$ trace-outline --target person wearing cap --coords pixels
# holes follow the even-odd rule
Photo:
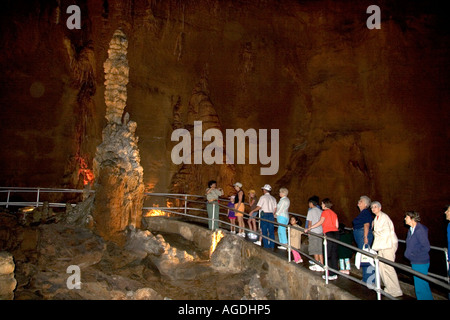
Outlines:
[[[261,231],[263,236],[263,246],[267,248],[274,249],[274,242],[269,240],[274,238],[274,212],[276,212],[276,208],[277,204],[276,200],[270,193],[272,189],[270,185],[266,184],[261,188],[263,192],[263,196],[259,198],[256,208],[249,212],[250,216],[254,212],[261,210]],[[268,237],[269,239],[265,238]]]
[[[242,183],[238,182],[236,182],[233,186],[235,189],[237,193],[235,197],[235,211],[235,216],[237,217],[239,229],[238,230],[238,235],[244,237],[245,237],[245,232],[244,230],[245,226],[243,218],[243,213],[245,209],[244,200],[245,202],[245,194],[243,190],[242,189]]]
[[[218,201],[219,197],[224,194],[222,188],[217,188],[217,183],[214,179],[208,182],[208,188],[206,189],[207,209],[209,219],[208,221],[209,229],[214,230],[218,229],[219,212],[219,208]]]

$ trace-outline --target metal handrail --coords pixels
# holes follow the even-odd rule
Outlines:
[[[381,257],[377,254],[373,254],[348,244],[335,239],[329,238],[325,235],[310,233],[308,234],[322,238],[325,246],[324,253],[325,263],[322,264],[306,254],[298,248],[291,246],[289,233],[291,227],[301,231],[305,231],[305,228],[282,224],[277,222],[264,219],[259,217],[254,218],[271,223],[275,225],[287,227],[288,233],[288,245],[283,244],[260,233],[255,233],[262,237],[287,248],[289,262],[290,260],[290,251],[293,249],[300,252],[312,260],[316,261],[316,263],[324,267],[325,271],[325,280],[328,285],[328,270],[330,270],[354,281],[360,284],[364,285],[373,290],[377,293],[377,299],[380,300],[382,294],[391,299],[396,299],[381,289],[380,283],[379,266],[379,262],[384,263],[403,270],[413,275],[440,286],[450,291],[450,285],[437,280],[431,276],[423,274],[414,270],[410,267],[404,265]],[[376,277],[375,282],[375,286],[371,287],[367,284],[351,276],[341,272],[328,266],[327,255],[327,241],[331,241],[355,251],[371,257],[374,259],[375,267],[375,273]],[[235,225],[236,228],[252,232],[252,230]],[[250,216],[246,213],[235,209],[233,210],[241,213],[245,216]],[[225,209],[230,209],[226,206],[219,204],[219,207],[223,207]],[[158,207],[153,208],[164,211],[164,208]],[[231,225],[230,224],[219,220],[219,222]],[[210,218],[204,218],[208,220]]]
[[[367,284],[356,278],[329,267],[326,254],[327,241],[331,241],[373,258],[375,262],[376,286],[370,289],[376,291],[378,300],[382,294],[392,299],[396,299],[380,289],[380,284],[378,268],[379,262],[382,262],[403,270],[425,280],[440,286],[450,291],[449,278],[443,278],[447,280],[447,284],[437,280],[429,275],[425,275],[412,269],[402,264],[391,261],[348,244],[341,241],[329,238],[325,235],[310,233],[311,235],[322,238],[325,246],[325,263],[322,264],[303,252],[298,248],[291,246],[289,234],[291,227],[302,231],[306,230],[301,227],[294,227],[290,225],[281,224],[276,221],[265,220],[259,217],[254,218],[271,223],[278,226],[283,226],[287,228],[288,236],[288,244],[282,244],[275,240],[252,230],[235,225],[236,228],[255,233],[262,237],[287,248],[289,262],[290,260],[290,250],[294,249],[323,267],[326,271],[330,270],[363,285]],[[94,193],[96,190],[83,189],[85,190],[73,189],[41,188],[0,187],[0,193],[7,193],[7,202],[0,202],[0,205],[31,206],[39,206],[43,204],[40,200],[40,194],[45,192],[64,193],[86,193],[84,192]],[[183,214],[174,210],[184,210],[183,215],[200,219],[209,220],[211,219],[188,214],[188,210],[194,210],[205,212],[205,209],[188,207],[188,202],[205,204],[207,200],[199,201],[187,199],[193,197],[204,199],[204,195],[175,194],[159,193],[152,193],[146,192],[145,196],[158,196],[180,200],[185,202],[184,207],[165,207],[144,207],[143,210],[149,210],[156,209],[175,214]],[[9,201],[11,192],[37,192],[37,197],[36,202],[13,202]],[[67,205],[66,203],[49,203],[49,207],[63,207]],[[448,252],[447,248],[433,247],[435,249],[444,251],[448,258]],[[218,223],[229,225],[231,224],[220,220],[220,208]],[[247,213],[235,209],[233,210],[242,213],[244,217],[249,216]],[[219,208],[221,207],[228,210],[229,208],[219,203]],[[288,212],[288,214],[303,217],[302,215]],[[325,278],[327,284],[328,282],[328,273],[325,272]],[[405,240],[399,240],[400,243]]]
[[[448,254],[448,249],[444,247],[430,246],[430,249],[435,250],[442,251],[444,254],[444,258],[446,266],[447,274],[446,276],[444,276],[429,272],[428,275],[442,280],[447,281],[447,283],[450,283],[450,279],[448,275],[449,273]],[[303,218],[306,220],[306,216],[298,213],[288,212],[288,214]],[[168,194],[158,193],[159,194],[154,193],[147,193],[147,195],[166,195]],[[201,198],[207,198],[203,195],[189,195],[191,196]],[[289,225],[280,224],[275,221],[275,224],[283,226],[287,228],[291,226]],[[244,217],[249,216],[247,213],[237,210],[233,210],[238,212],[243,213]],[[406,241],[399,238],[397,242],[406,243]],[[195,201],[195,203],[204,203],[204,201]],[[226,201],[229,199],[223,198],[219,200]],[[249,206],[250,203],[244,202],[245,205]],[[184,196],[184,194],[174,194],[180,196]],[[344,228],[347,230],[354,230],[351,228]],[[260,221],[264,221],[264,219],[260,218],[259,217]],[[266,220],[268,222],[273,223],[273,221]],[[228,209],[227,206],[223,208]],[[290,254],[289,256],[289,262],[290,260]],[[279,243],[277,244],[284,245]],[[247,230],[249,229],[244,229]]]

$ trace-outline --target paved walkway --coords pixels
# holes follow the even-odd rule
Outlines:
[[[338,275],[338,279],[329,282],[352,294],[362,300],[377,300],[377,296],[376,292],[342,275]],[[396,298],[398,300],[416,300],[413,291],[414,287],[409,283],[401,281],[402,290],[405,287],[403,296]],[[297,264],[298,267],[306,269],[311,275],[311,277],[321,277],[325,273],[313,271],[309,269],[310,264],[309,259],[302,255],[303,263]],[[271,253],[288,260],[287,254],[286,250],[278,249],[276,244],[275,250],[263,249]],[[355,268],[353,263],[352,268],[349,275],[361,280],[361,271]],[[381,300],[391,300],[387,296],[381,295]],[[399,274],[399,279],[406,277]],[[295,264],[292,257],[291,263]],[[246,237],[246,241],[251,241]],[[446,299],[443,296],[442,299]]]

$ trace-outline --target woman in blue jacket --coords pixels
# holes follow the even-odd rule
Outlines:
[[[430,244],[428,238],[428,228],[419,223],[420,219],[419,213],[412,211],[406,212],[405,219],[405,223],[411,227],[407,235],[405,257],[411,261],[412,269],[421,273],[427,275],[430,264],[430,258],[429,254],[430,248]],[[433,300],[433,298],[430,287],[428,282],[419,277],[414,276],[415,291],[417,300]]]

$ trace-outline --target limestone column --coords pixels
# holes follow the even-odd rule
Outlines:
[[[106,240],[110,240],[120,243],[124,240],[124,229],[129,225],[139,228],[141,224],[143,202],[144,197],[143,169],[140,163],[140,156],[138,146],[138,139],[135,135],[137,125],[135,121],[130,121],[128,112],[124,115],[127,97],[127,89],[129,70],[127,56],[128,41],[125,35],[121,30],[117,30],[112,37],[108,52],[108,59],[104,62],[105,80],[105,96],[107,124],[102,133],[103,141],[97,148],[94,160],[95,190],[96,190],[93,210],[94,226],[95,231]]]

